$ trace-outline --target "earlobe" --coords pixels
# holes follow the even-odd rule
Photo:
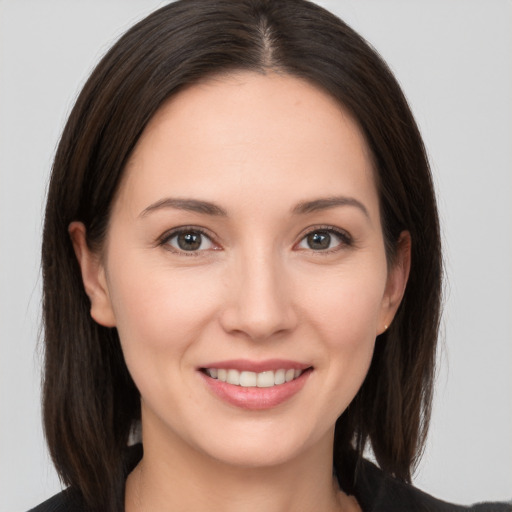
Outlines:
[[[377,335],[381,334],[386,331],[392,322],[398,308],[404,295],[409,275],[411,262],[411,237],[409,231],[403,231],[400,235],[394,260],[388,272],[387,282],[382,304],[380,324],[379,322]]]
[[[69,225],[68,230],[81,271],[82,279],[85,291],[91,302],[90,316],[98,323],[106,327],[113,327],[116,325],[115,318],[111,304],[104,267],[98,254],[91,250],[87,243],[86,236],[86,229],[83,223],[75,221]]]

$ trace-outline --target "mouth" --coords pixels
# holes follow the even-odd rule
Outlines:
[[[240,371],[236,369],[228,368],[204,368],[200,370],[209,377],[235,386],[246,387],[268,388],[285,384],[299,378],[304,372],[310,370],[311,367],[304,369],[282,368],[275,370],[270,370],[259,372],[248,371],[246,370]]]
[[[305,385],[314,369],[312,366],[289,361],[277,360],[262,362],[251,362],[244,360],[211,363],[204,367],[198,369],[208,389],[222,401],[238,408],[253,410],[260,410],[270,409],[290,400],[294,395],[298,394]]]

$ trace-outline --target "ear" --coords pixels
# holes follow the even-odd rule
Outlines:
[[[397,245],[396,253],[393,261],[388,271],[387,281],[381,307],[381,317],[378,327],[377,336],[386,330],[393,320],[404,294],[409,276],[411,261],[411,237],[409,231],[403,231],[400,235]]]
[[[114,313],[111,304],[105,272],[100,256],[91,250],[87,243],[86,236],[86,229],[83,223],[75,221],[69,225],[68,230],[80,268],[85,291],[89,298],[91,303],[90,315],[97,323],[106,327],[113,327],[116,325]]]

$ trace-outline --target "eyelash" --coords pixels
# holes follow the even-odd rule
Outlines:
[[[354,246],[354,238],[346,231],[331,225],[321,225],[306,229],[307,230],[301,237],[297,245],[301,243],[310,235],[317,233],[326,233],[330,235],[333,235],[339,239],[340,243],[333,248],[321,250],[305,249],[310,251],[316,255],[326,256],[348,248]]]
[[[177,249],[169,244],[170,240],[182,234],[198,234],[207,239],[214,245],[216,245],[211,235],[203,229],[195,226],[182,226],[184,227],[177,228],[165,233],[158,241],[158,245],[163,247],[167,250],[176,254],[189,257],[190,256],[199,256],[204,250],[189,251]]]
[[[170,240],[182,234],[198,234],[206,238],[215,246],[216,244],[212,236],[204,229],[194,226],[184,226],[167,232],[159,238],[157,245],[161,246],[173,253],[184,256],[198,256],[208,249],[198,250],[193,250],[189,251],[177,249],[169,244]],[[330,225],[323,225],[310,228],[302,235],[299,241],[294,247],[301,243],[310,235],[317,233],[325,233],[336,236],[340,241],[340,244],[333,248],[321,250],[314,250],[309,248],[310,251],[316,254],[326,255],[334,253],[344,248],[350,247],[354,245],[354,241],[351,235],[345,231]],[[305,248],[302,250],[309,250]]]

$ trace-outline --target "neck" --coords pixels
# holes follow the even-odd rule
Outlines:
[[[174,439],[169,433],[163,438],[149,426],[143,426],[144,457],[128,478],[126,490],[126,512],[168,511],[179,510],[188,511],[207,510],[213,512],[237,512],[241,510],[248,512],[264,511],[269,512],[308,512],[318,509],[327,512],[352,510],[352,503],[339,489],[332,475],[332,433],[294,459],[273,466],[255,467],[234,466],[210,457],[180,440]]]

